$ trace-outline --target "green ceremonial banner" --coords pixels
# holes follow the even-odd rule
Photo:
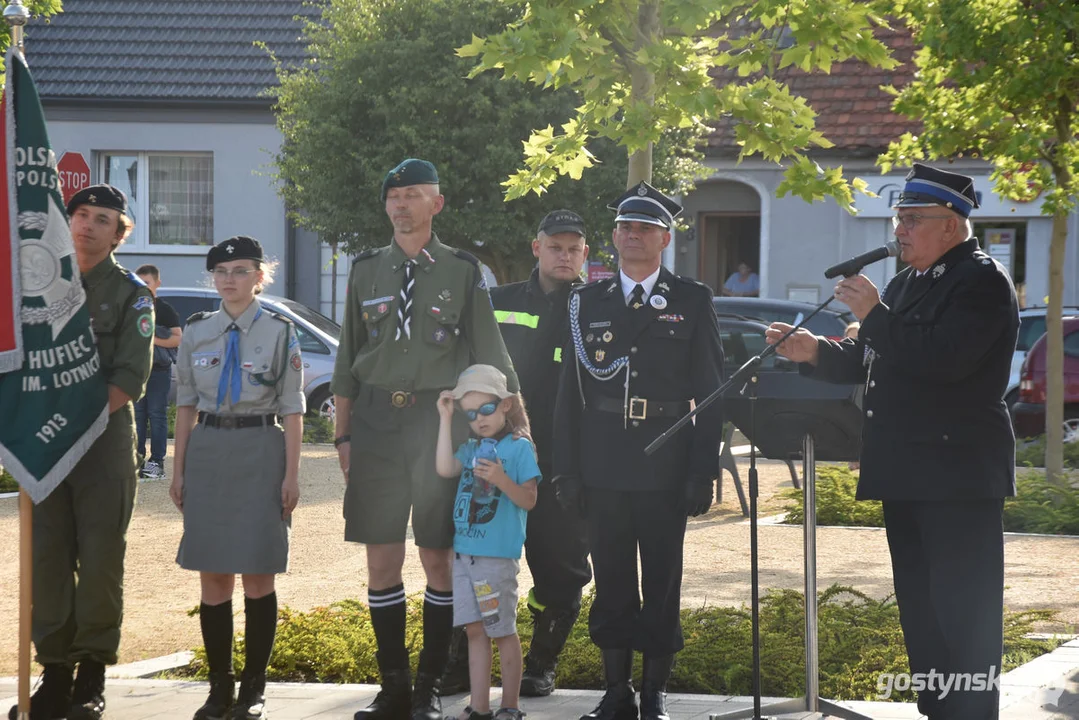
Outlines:
[[[37,504],[64,480],[108,422],[108,391],[100,363],[61,193],[57,172],[37,91],[22,54],[12,48],[6,55],[7,79],[4,87],[0,187],[0,254],[15,268],[0,311],[7,307],[14,312],[0,314],[0,322],[11,323],[17,343],[5,347],[0,337],[0,462]]]

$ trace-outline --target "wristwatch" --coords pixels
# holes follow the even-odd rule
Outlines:
[[[334,439],[333,443],[335,448],[339,447],[343,444],[351,441],[351,436],[348,434],[340,436]]]

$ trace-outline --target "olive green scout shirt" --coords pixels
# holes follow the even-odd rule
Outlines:
[[[112,253],[81,277],[87,294],[87,302],[101,363],[101,369],[107,383],[116,386],[135,401],[143,395],[152,365],[152,341],[155,325],[153,297],[149,289],[134,274],[120,266]]]
[[[342,330],[331,387],[334,394],[354,399],[364,383],[386,390],[419,391],[448,389],[456,385],[458,375],[472,363],[491,364],[506,373],[509,391],[518,392],[518,381],[497,324],[487,288],[477,262],[472,256],[442,244],[433,233],[423,252],[417,254],[412,298],[411,337],[396,340],[397,314],[407,257],[396,241],[384,247],[366,251],[355,259],[351,270]]]

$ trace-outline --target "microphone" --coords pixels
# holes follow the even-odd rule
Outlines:
[[[880,261],[887,257],[896,257],[899,253],[898,242],[892,241],[881,247],[857,256],[827,269],[824,274],[825,279],[830,279],[840,275],[847,277],[858,274],[864,266]]]

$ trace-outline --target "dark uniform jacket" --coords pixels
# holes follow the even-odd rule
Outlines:
[[[541,468],[548,472],[551,465],[553,420],[564,346],[568,343],[567,307],[568,289],[554,292],[549,296],[545,294],[538,281],[538,270],[533,270],[529,280],[492,288],[491,295],[500,330],[519,380]]]
[[[673,424],[690,399],[703,400],[721,385],[722,353],[718,324],[712,305],[712,294],[707,286],[675,275],[664,268],[660,272],[648,303],[635,311],[626,305],[618,276],[575,288],[571,294],[570,332],[579,339],[585,357],[577,356],[572,341],[565,351],[555,420],[554,474],[578,476],[586,486],[614,490],[683,492],[686,482],[708,482],[716,475],[718,447],[723,425],[720,401],[711,405],[649,457],[643,449]],[[635,408],[645,419],[629,419],[621,410],[627,391],[630,398],[647,399],[647,406],[634,402]],[[621,363],[625,365],[602,382],[581,363],[586,362],[602,375]],[[573,322],[573,295],[579,298],[579,317]],[[662,297],[660,309],[650,300]],[[678,408],[677,413],[666,414],[667,408]],[[600,408],[619,408],[614,413]]]
[[[821,340],[818,366],[801,365],[802,373],[833,382],[866,382],[860,477],[858,499],[907,500],[935,500],[961,498],[1001,498],[1014,495],[1015,439],[1004,399],[1019,326],[1017,297],[1010,276],[1002,266],[978,249],[977,240],[972,238],[947,252],[919,279],[908,267],[885,288],[881,303],[864,318],[857,342]]]

